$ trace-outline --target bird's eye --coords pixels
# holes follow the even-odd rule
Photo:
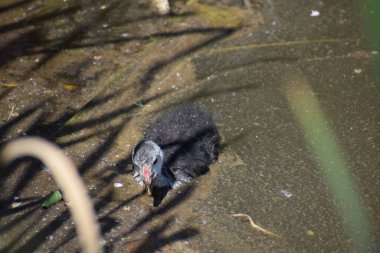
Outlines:
[[[157,163],[158,159],[156,158],[153,163],[155,165]]]

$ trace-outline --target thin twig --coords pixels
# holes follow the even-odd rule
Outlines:
[[[250,223],[253,228],[266,234],[280,238],[281,238],[280,236],[274,233],[259,226],[255,224],[249,215],[245,214],[237,213],[239,214],[232,214],[232,217],[244,217],[249,219]]]
[[[7,123],[13,114],[14,108],[16,106],[12,106],[12,108],[7,120]]]

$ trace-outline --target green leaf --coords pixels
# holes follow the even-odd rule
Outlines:
[[[42,205],[43,208],[48,208],[63,199],[61,192],[58,190],[56,191],[52,191],[50,195],[46,197]]]

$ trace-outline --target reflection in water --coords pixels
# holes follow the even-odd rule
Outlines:
[[[327,182],[335,197],[339,210],[346,225],[350,236],[352,239],[357,252],[366,252],[374,250],[373,233],[361,203],[359,193],[345,162],[341,156],[342,152],[333,134],[329,128],[327,121],[320,107],[318,102],[306,80],[298,75],[286,78],[286,95],[289,103],[301,126],[312,149],[315,154]]]

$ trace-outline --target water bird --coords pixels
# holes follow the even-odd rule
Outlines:
[[[165,113],[161,116],[151,125],[147,129],[144,139],[136,145],[132,153],[132,159],[134,166],[134,177],[139,184],[147,189],[148,194],[152,196],[156,188],[161,189],[167,189],[176,188],[183,184],[189,184],[197,177],[207,172],[210,164],[217,160],[219,152],[219,135],[216,126],[213,121],[211,113],[194,103],[185,103]]]

